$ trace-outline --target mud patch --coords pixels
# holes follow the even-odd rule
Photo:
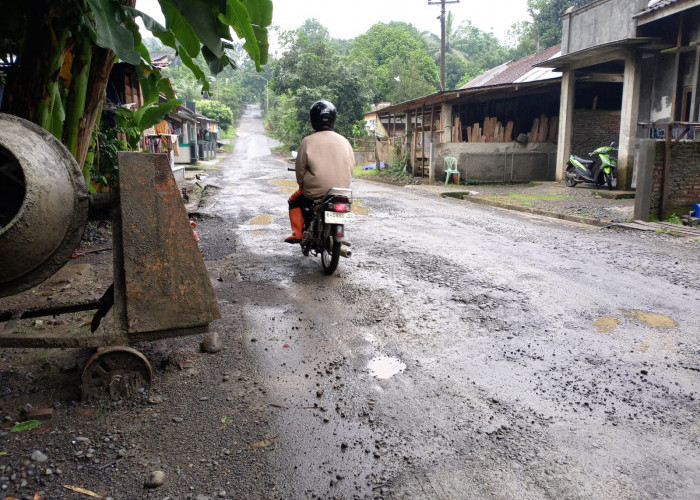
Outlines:
[[[251,219],[248,223],[250,225],[268,225],[272,223],[274,221],[275,217],[271,215],[265,214],[261,214]]]
[[[287,193],[291,194],[298,190],[298,185],[296,180],[288,179],[275,179],[268,181],[272,184],[279,186],[278,192]]]
[[[678,323],[671,318],[662,314],[648,312],[640,310],[622,310],[623,314],[629,318],[640,322],[651,328],[658,329],[671,329],[677,327]]]
[[[372,212],[369,208],[361,206],[362,200],[363,199],[356,199],[358,198],[354,199],[351,208],[351,212],[355,213],[359,215],[366,215]]]
[[[612,333],[615,329],[620,323],[620,321],[618,318],[610,316],[602,316],[604,317],[599,317],[594,320],[593,325],[595,326],[598,333]]]

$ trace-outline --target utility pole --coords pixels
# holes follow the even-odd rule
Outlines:
[[[441,22],[441,47],[440,70],[440,91],[445,91],[445,4],[459,3],[459,0],[444,0],[434,1],[428,0],[428,5],[441,5],[441,14],[439,18]]]

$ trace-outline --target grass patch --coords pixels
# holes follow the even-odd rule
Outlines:
[[[492,196],[491,198],[506,203],[513,203],[525,206],[531,206],[537,202],[543,202],[562,201],[568,199],[573,199],[574,197],[562,195],[539,195],[525,194],[509,193],[505,196]]]
[[[673,213],[666,218],[665,222],[678,225],[683,225],[683,224],[680,218],[677,214]]]
[[[357,177],[358,178],[363,177],[376,176],[380,173],[379,172],[378,170],[374,169],[363,170],[363,166],[355,166],[353,170],[353,177]]]

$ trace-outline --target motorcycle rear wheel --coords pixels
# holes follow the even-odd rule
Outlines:
[[[336,240],[330,235],[325,238],[321,255],[321,262],[324,274],[331,275],[337,268],[339,262],[341,242],[334,241]]]

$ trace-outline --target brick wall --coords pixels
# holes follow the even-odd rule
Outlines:
[[[613,141],[617,144],[620,128],[620,111],[598,110],[574,110],[572,145],[572,153],[576,155],[586,157],[587,154],[601,146],[608,145]]]
[[[669,184],[667,190],[668,196],[667,205],[668,209],[677,208],[687,208],[696,203],[700,202],[700,142],[684,141],[674,145],[671,151],[671,164],[668,179]],[[651,200],[651,211],[655,212],[659,208],[665,149],[665,141],[657,141],[656,145]]]

